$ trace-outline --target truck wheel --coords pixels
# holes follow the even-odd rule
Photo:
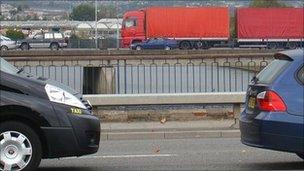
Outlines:
[[[140,46],[136,46],[136,50],[142,50],[142,47]]]
[[[21,50],[29,50],[29,45],[27,43],[23,43],[22,45],[21,43]]]
[[[6,122],[0,124],[0,170],[11,171],[21,171],[19,170],[26,171],[35,170],[40,163],[42,155],[42,150],[41,143],[37,134],[33,130],[33,129],[26,125],[19,122],[10,121]]]
[[[298,47],[297,43],[293,42],[289,42],[287,45],[287,48],[292,49],[296,49]]]
[[[201,49],[203,46],[203,42],[201,41],[197,41],[195,44],[195,48],[197,49]]]
[[[304,160],[304,153],[297,153],[298,156]]]
[[[4,45],[2,46],[1,47],[1,51],[7,51],[8,49],[8,47]]]
[[[180,44],[180,49],[185,50],[191,49],[191,45],[190,42],[186,41],[182,41]]]
[[[275,43],[268,43],[267,47],[269,48],[267,49],[277,49],[278,45]]]
[[[58,43],[52,43],[50,46],[51,50],[59,50],[59,46]]]
[[[203,42],[202,47],[204,49],[209,49],[210,47],[208,43],[207,42]]]

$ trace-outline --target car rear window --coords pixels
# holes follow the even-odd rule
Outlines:
[[[53,34],[51,33],[45,33],[45,39],[53,39]]]
[[[257,76],[258,82],[261,83],[265,84],[269,84],[275,80],[281,73],[290,63],[291,62],[287,60],[283,60],[277,59],[273,61],[260,72]]]
[[[297,76],[298,80],[303,84],[304,84],[304,66],[298,71]]]
[[[62,34],[60,33],[54,33],[54,37],[55,39],[59,39],[63,38]]]

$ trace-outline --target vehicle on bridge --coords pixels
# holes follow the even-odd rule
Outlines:
[[[246,107],[240,117],[241,140],[244,144],[255,147],[270,149],[295,153],[304,160],[304,63],[303,58],[304,52],[302,48],[301,50],[291,50],[275,54],[275,60],[272,62],[255,77],[252,80],[248,88],[246,99]]]
[[[52,50],[59,50],[59,48],[63,48],[67,47],[68,43],[68,41],[61,32],[53,32],[41,33],[43,32],[35,34],[32,38],[29,38],[17,41],[17,43],[18,47],[22,50],[28,50],[32,48],[49,48]]]
[[[14,41],[7,37],[0,35],[0,50],[3,51],[14,49],[16,49],[18,47],[16,41]]]
[[[208,42],[213,45],[228,41],[229,37],[229,10],[225,7],[216,7],[212,8],[208,7],[191,8],[177,7],[153,7],[135,11],[130,11],[125,13],[123,19],[123,23],[121,31],[122,43],[122,47],[129,47],[131,43],[142,42],[143,40],[157,38],[165,38],[177,40],[178,44],[181,49],[189,49],[194,47],[199,48],[207,48],[205,42]]]
[[[92,111],[92,107],[89,102],[83,99],[81,95],[70,88],[54,81],[39,77],[36,77],[16,68],[0,57],[0,98],[0,170],[25,171],[31,171],[37,168],[42,158],[55,158],[73,156],[80,156],[97,152],[99,147],[100,133],[100,123],[98,118],[93,115]]]
[[[168,39],[157,38],[159,39],[154,39],[144,40],[144,41],[131,44],[131,49],[135,50],[150,49],[160,49],[169,50],[178,48],[177,41]]]
[[[130,45],[150,39],[159,38],[164,38],[176,40],[180,49],[207,49],[213,47],[244,47],[267,48],[271,49],[282,48],[293,49],[304,46],[304,36],[303,32],[304,28],[304,8],[237,8],[236,11],[235,38],[230,37],[230,17],[228,7],[150,7],[148,8],[126,12],[123,17],[123,22],[121,32],[121,46],[124,48],[130,48]]]

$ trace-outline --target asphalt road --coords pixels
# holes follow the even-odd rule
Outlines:
[[[267,150],[248,147],[241,144],[238,138],[214,138],[212,139],[185,139],[163,140],[109,141],[101,142],[101,148],[97,154],[78,158],[67,158],[61,159],[43,160],[38,171],[86,171],[119,170],[304,170],[304,162],[294,154]]]

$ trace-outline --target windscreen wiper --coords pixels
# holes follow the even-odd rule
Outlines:
[[[25,69],[21,68],[17,71],[17,75],[18,74],[24,71],[24,70]]]

